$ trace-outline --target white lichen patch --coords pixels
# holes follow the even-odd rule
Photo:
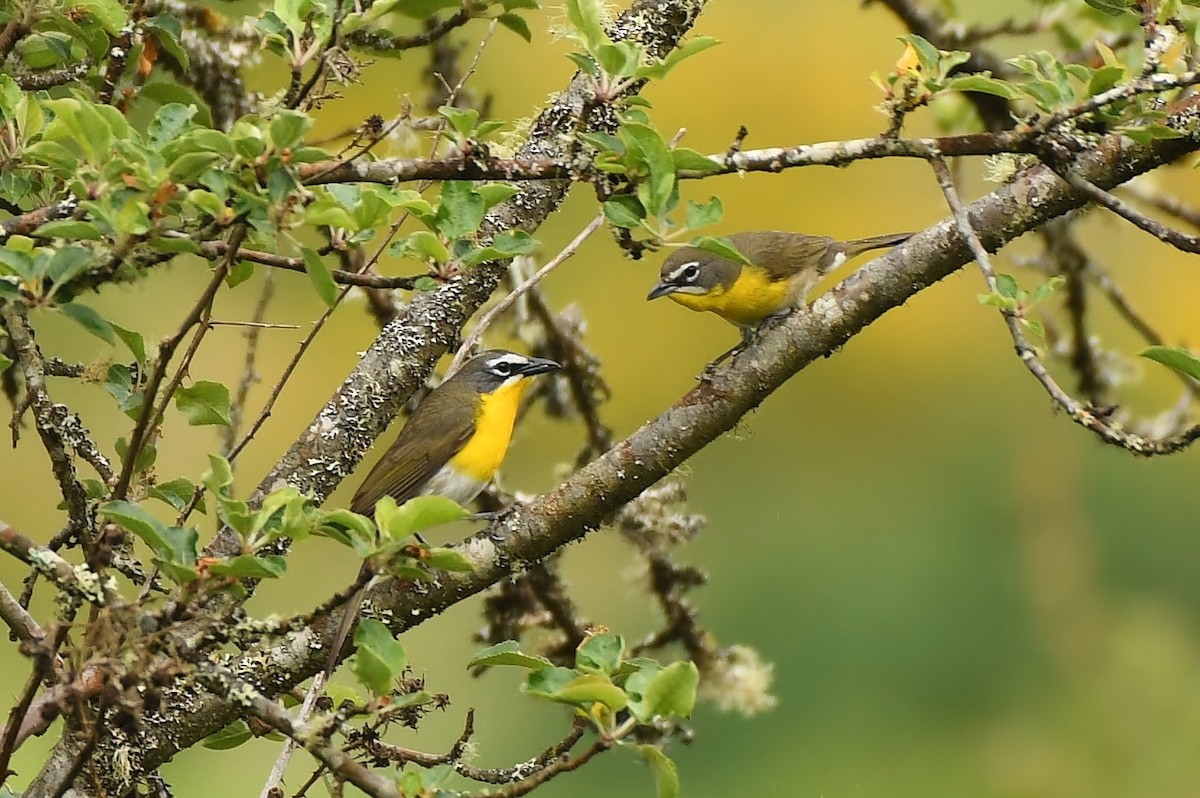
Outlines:
[[[486,537],[472,537],[461,546],[461,553],[477,571],[491,564],[496,559],[497,553],[495,542]]]

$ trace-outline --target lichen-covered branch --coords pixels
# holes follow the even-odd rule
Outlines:
[[[352,471],[358,461],[432,369],[435,362],[456,339],[465,321],[488,299],[506,273],[503,263],[484,263],[438,289],[416,295],[401,316],[386,326],[352,373],[291,448],[258,486],[257,498],[281,484],[289,484],[323,499]],[[612,107],[595,104],[591,81],[579,75],[539,116],[519,156],[536,159],[567,157],[566,145],[578,130],[614,130],[616,121]],[[615,38],[638,39],[653,55],[665,54],[687,33],[707,0],[677,0],[673,2],[638,1],[616,21],[611,32]],[[535,230],[563,200],[570,183],[558,180],[527,184],[516,196],[491,211],[480,230],[482,242],[507,229]],[[229,554],[237,544],[233,536],[222,532],[210,547],[210,553]]]
[[[943,220],[851,275],[815,301],[809,312],[795,314],[766,330],[757,342],[673,405],[545,495],[513,510],[493,525],[464,542],[461,549],[474,565],[474,571],[418,586],[386,580],[369,591],[368,598],[398,634],[586,535],[617,509],[729,429],[801,369],[836,350],[876,319],[968,262],[973,254],[952,220]],[[971,204],[965,211],[984,248],[993,250],[1087,201],[1048,169],[1039,165],[1015,177],[1011,182]],[[227,700],[187,684],[175,687],[164,714],[148,725],[136,744],[136,770],[145,773],[235,718],[238,712]],[[235,673],[268,697],[290,689],[322,668],[341,614],[333,612],[310,627],[290,634],[277,644],[252,649],[232,667]],[[1187,136],[1146,147],[1116,136],[1105,140],[1100,147],[1079,156],[1072,168],[1095,185],[1109,188],[1200,148],[1195,104],[1189,104],[1173,121]],[[71,759],[72,743],[61,743],[33,784],[33,790],[53,791]]]

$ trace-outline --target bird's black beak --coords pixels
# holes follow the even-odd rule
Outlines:
[[[555,361],[546,358],[528,357],[529,363],[522,366],[520,370],[522,375],[527,376],[531,376],[561,369],[561,365]]]
[[[674,292],[677,290],[677,286],[659,280],[652,289],[647,296],[647,301],[656,299]]]

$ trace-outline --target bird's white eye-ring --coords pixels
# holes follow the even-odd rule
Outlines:
[[[688,283],[694,283],[700,277],[700,269],[698,263],[693,262],[687,265],[681,275],[684,281]]]
[[[502,377],[509,377],[513,372],[513,367],[511,363],[507,361],[501,360],[492,364],[492,370],[495,375]]]

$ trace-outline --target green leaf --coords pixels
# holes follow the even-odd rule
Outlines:
[[[211,574],[216,577],[234,577],[240,579],[257,579],[280,578],[286,571],[286,559],[281,555],[274,554],[261,556],[244,554],[222,561],[209,564],[208,569]]]
[[[399,0],[395,9],[400,13],[416,19],[425,19],[444,9],[461,7],[461,0]]]
[[[63,173],[69,173],[75,171],[78,167],[78,157],[58,141],[42,140],[25,148],[22,154],[24,160],[28,162],[44,164]]]
[[[567,58],[573,62],[582,73],[594,77],[598,75],[599,69],[597,64],[594,59],[585,54],[577,52],[572,52],[567,54]]]
[[[245,720],[237,719],[219,731],[212,734],[202,740],[201,745],[212,750],[228,750],[239,746],[253,738],[253,734]]]
[[[177,511],[182,511],[191,501],[195,493],[197,486],[186,478],[177,478],[177,479],[159,483],[148,489],[148,495],[166,503]],[[202,498],[197,505],[198,509],[202,512],[206,512],[205,504]]]
[[[509,199],[517,194],[519,189],[515,185],[508,183],[487,183],[477,187],[477,191],[483,199],[485,208],[489,209]]]
[[[168,170],[169,177],[172,181],[180,183],[188,183],[195,179],[221,157],[218,153],[207,151],[194,151],[182,154],[172,162]]]
[[[223,457],[210,453],[208,456],[210,467],[201,477],[202,483],[210,492],[217,496],[229,496],[229,487],[233,481],[232,469],[228,460]]]
[[[575,705],[590,711],[593,704],[598,703],[615,712],[624,708],[628,703],[628,697],[622,689],[613,684],[608,675],[596,674],[584,674],[573,679],[548,697],[557,702]]]
[[[0,373],[2,373],[8,369],[12,365],[14,361],[10,358],[0,353]]]
[[[376,517],[378,528],[391,539],[399,541],[430,528],[462,519],[469,515],[467,510],[449,498],[437,495],[413,497],[397,508],[393,499],[386,497],[376,504]]]
[[[104,388],[117,402],[118,408],[132,418],[137,419],[144,397],[140,391],[135,392],[131,371],[126,365],[114,363],[108,366]]]
[[[230,426],[230,398],[229,389],[220,382],[201,380],[188,387],[182,387],[177,390],[175,397],[176,407],[185,415],[190,426],[213,425]]]
[[[445,237],[452,240],[464,237],[475,232],[482,222],[486,210],[482,196],[474,190],[469,181],[447,181],[442,184],[440,203],[435,216],[435,226]]]
[[[1200,360],[1195,356],[1185,349],[1177,347],[1157,346],[1152,346],[1143,350],[1139,355],[1159,363],[1177,372],[1200,381]]]
[[[179,20],[170,14],[160,14],[145,20],[144,24],[148,30],[152,32],[164,50],[179,63],[185,73],[190,69],[190,61],[188,53],[181,44],[182,26]],[[211,125],[211,116],[206,108],[202,111],[206,119],[198,120],[201,124]],[[139,94],[144,94],[146,89],[155,84],[147,84]],[[170,85],[162,82],[156,85]]]
[[[598,61],[602,70],[609,76],[620,78],[632,76],[639,65],[644,51],[642,47],[635,42],[627,41],[622,41],[611,43],[605,43],[596,48],[594,54]]]
[[[66,284],[86,270],[92,259],[92,253],[89,248],[77,246],[65,246],[54,252],[46,267],[46,275],[52,280],[56,287]]]
[[[637,72],[638,77],[645,77],[658,80],[664,78],[676,67],[685,60],[720,43],[716,38],[704,36],[695,36],[682,43],[671,51],[667,56],[657,63],[643,68]]]
[[[531,43],[532,39],[532,33],[526,20],[518,14],[510,13],[504,13],[496,17],[497,22],[501,25],[514,32],[526,41]]]
[[[131,352],[139,366],[145,366],[147,361],[147,356],[143,336],[138,332],[121,327],[115,324],[110,324],[113,331],[122,341]]]
[[[386,625],[373,619],[365,618],[360,623],[353,639],[357,650],[355,657],[354,670],[358,680],[376,695],[384,695],[390,692],[395,679],[401,675],[407,663],[406,656],[402,645],[394,637]]]
[[[1007,274],[1001,273],[996,276],[997,291],[999,295],[1006,298],[1015,299],[1018,297],[1019,287],[1015,278]]]
[[[617,671],[621,664],[625,650],[625,643],[622,636],[607,632],[594,635],[586,639],[577,649],[575,662],[576,668],[583,672],[598,673],[610,675]]]
[[[567,0],[566,7],[568,20],[582,36],[583,41],[587,50],[594,55],[597,48],[608,39],[602,24],[602,5],[600,0]]]
[[[1132,0],[1084,0],[1085,4],[1094,9],[1110,16],[1119,16],[1132,11]]]
[[[5,267],[8,273],[27,280],[40,276],[35,271],[33,259],[25,252],[6,246],[0,249],[0,267]]]
[[[33,231],[30,235],[39,238],[61,238],[73,240],[97,240],[101,238],[100,230],[94,223],[65,219],[46,222]]]
[[[645,744],[638,746],[638,750],[643,755],[650,766],[655,778],[657,798],[677,798],[680,791],[679,779],[675,762],[656,746]]]
[[[114,343],[114,332],[109,322],[91,307],[74,303],[65,303],[58,305],[59,310],[82,326],[94,335],[108,343]]]
[[[552,663],[544,657],[537,655],[532,655],[521,652],[518,641],[513,640],[507,640],[484,649],[474,655],[466,667],[471,668],[506,665],[536,669],[552,667]]]
[[[689,717],[694,706],[699,680],[699,674],[695,664],[690,661],[680,661],[671,664],[653,674],[643,685],[643,680],[630,678],[626,686],[634,700],[630,702],[630,709],[638,719],[647,722],[658,716],[665,717],[676,716]]]
[[[317,294],[328,307],[333,307],[337,300],[339,291],[330,271],[319,254],[310,247],[302,247],[302,253],[305,265],[305,270]]]
[[[534,669],[527,677],[520,689],[523,693],[539,697],[551,699],[563,688],[579,676],[579,672],[573,669],[557,666]]]
[[[918,57],[921,73],[936,73],[939,56],[939,51],[934,45],[924,38],[915,34],[908,34],[897,37],[900,41],[911,45]]]
[[[131,532],[146,542],[156,554],[170,562],[192,567],[196,562],[196,544],[198,536],[195,530],[176,527],[168,527],[137,504],[124,500],[116,500],[100,506],[98,512]]]
[[[690,244],[697,248],[743,264],[750,264],[749,260],[735,247],[729,239],[723,237],[701,236],[692,240]]]
[[[444,547],[429,548],[421,561],[429,568],[452,572],[472,572],[474,568],[473,564],[457,549]]]
[[[115,37],[119,35],[122,29],[129,21],[128,16],[123,6],[115,0],[72,0],[69,4],[71,8],[85,11],[97,19],[108,34]]]
[[[312,125],[312,119],[305,114],[289,109],[280,109],[271,121],[269,129],[269,137],[276,151],[290,149],[300,143],[304,135]]]
[[[197,105],[185,105],[175,102],[170,102],[160,107],[148,125],[147,132],[151,146],[159,150],[165,145],[176,141],[182,133],[192,125],[192,120],[198,111]]]
[[[1020,92],[1017,88],[1005,81],[981,74],[972,74],[951,77],[945,84],[945,88],[957,91],[971,92],[988,94],[1010,100],[1018,99]]]
[[[1108,90],[1124,79],[1126,72],[1125,66],[1120,65],[1108,65],[1095,70],[1088,82],[1087,91],[1090,97]]]
[[[723,172],[725,167],[720,163],[707,156],[688,148],[678,147],[671,150],[672,159],[677,172],[695,173],[701,175],[713,174]]]
[[[469,137],[474,130],[479,120],[479,112],[472,108],[460,108],[453,106],[444,105],[438,108],[438,113],[448,121],[452,129],[464,137]]]
[[[713,196],[708,203],[701,204],[691,200],[688,200],[686,225],[690,229],[696,229],[716,224],[723,218],[724,212],[723,205],[719,197]]]
[[[639,227],[645,217],[645,211],[639,201],[634,197],[626,195],[620,195],[606,201],[603,207],[606,219],[618,227],[631,229]]]
[[[630,151],[639,154],[649,173],[638,183],[637,195],[648,212],[657,215],[665,213],[675,187],[675,167],[673,158],[667,144],[656,130],[648,125],[630,122],[621,124],[619,134],[625,140]]]

